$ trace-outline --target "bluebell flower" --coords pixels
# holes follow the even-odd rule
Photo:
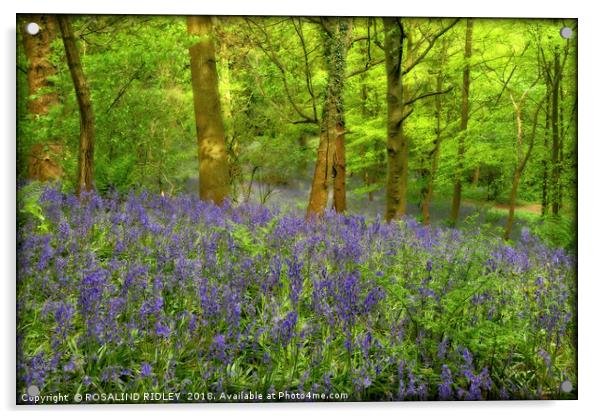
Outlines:
[[[143,378],[149,377],[150,376],[152,372],[152,368],[150,364],[148,362],[144,362],[141,364],[140,371],[140,376]]]
[[[438,393],[439,399],[444,400],[449,400],[452,398],[453,392],[452,388],[453,380],[451,371],[447,365],[443,364],[442,368],[441,377],[441,383],[438,387]]]

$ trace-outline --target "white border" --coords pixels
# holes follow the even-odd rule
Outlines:
[[[597,411],[602,375],[600,370],[602,349],[600,334],[601,282],[599,271],[601,234],[599,220],[602,215],[600,188],[602,153],[600,145],[600,68],[600,29],[602,18],[593,5],[595,1],[543,1],[509,0],[493,3],[488,1],[400,0],[369,0],[353,3],[343,0],[209,0],[149,0],[138,3],[119,0],[105,0],[93,3],[74,0],[37,1],[33,0],[20,0],[18,5],[2,1],[2,58],[0,67],[3,97],[0,101],[2,133],[0,156],[2,186],[2,244],[0,265],[4,271],[2,293],[4,303],[1,310],[4,338],[1,350],[0,408],[6,417],[35,415],[50,418],[80,417],[101,418],[117,412],[129,412],[162,418],[166,415],[209,416],[253,418],[318,415],[335,415],[343,417],[438,417],[475,417],[500,418],[529,416],[566,418],[591,416],[590,412]],[[252,405],[137,406],[53,407],[32,408],[14,406],[14,356],[15,322],[14,318],[15,262],[15,69],[13,64],[15,53],[15,16],[17,12],[77,13],[174,14],[369,15],[511,17],[573,17],[579,19],[579,252],[579,401],[566,402],[406,403],[388,403]]]

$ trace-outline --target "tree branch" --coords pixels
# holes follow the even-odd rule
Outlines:
[[[448,93],[454,89],[451,85],[450,87],[442,91],[432,92],[426,93],[419,96],[413,98],[409,100],[404,103],[405,106],[408,106],[419,100],[432,96],[445,94]]]
[[[399,124],[400,125],[404,121],[413,113],[414,109],[413,108],[409,110],[408,113],[407,113],[400,119]]]
[[[307,120],[312,120],[312,118],[305,114],[293,99],[290,91],[286,74],[287,72],[284,66],[280,61],[274,52],[273,47],[269,39],[269,36],[264,28],[250,18],[246,18],[247,23],[251,31],[254,32],[249,23],[250,22],[257,26],[264,36],[268,45],[268,49],[258,40],[256,41],[257,45],[279,70],[281,74],[281,78],[283,82],[285,92],[288,99],[293,108],[302,119]]]
[[[438,38],[439,38],[443,35],[459,22],[461,18],[456,18],[452,23],[443,29],[438,33],[430,40],[428,45],[421,55],[407,68],[403,70],[402,75],[404,75],[408,73],[420,63],[426,56],[430,51],[434,45]]]
[[[134,73],[126,83],[126,84],[122,86],[122,87],[115,98],[107,109],[106,108],[105,114],[108,114],[111,110],[118,102],[125,93],[133,81],[138,78],[139,73],[141,72],[144,66],[145,65],[141,65]]]
[[[299,17],[299,26],[298,28],[293,17],[292,19],[293,25],[301,43],[304,54],[305,69],[306,81],[306,86],[312,100],[313,119],[317,121],[317,109],[315,93],[314,93],[310,67],[309,62],[308,54],[303,34],[302,27],[301,19]]]
[[[380,64],[384,63],[385,59],[383,58],[384,59],[375,60],[371,62],[366,62],[366,64],[364,68],[362,68],[355,70],[351,72],[346,75],[346,78],[350,78],[368,71],[374,67]]]

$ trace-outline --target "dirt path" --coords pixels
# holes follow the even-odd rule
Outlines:
[[[528,204],[530,205],[516,206],[515,209],[517,211],[522,211],[529,212],[537,214],[541,214],[541,204]],[[495,208],[509,210],[510,206],[507,204],[495,204],[494,206]]]
[[[483,201],[468,199],[463,199],[463,201],[469,204],[476,206],[487,206],[499,209],[505,210],[509,210],[510,206],[509,204],[502,204],[498,203],[492,204],[491,202]],[[522,205],[518,205],[515,207],[515,211],[521,211],[528,212],[536,214],[541,214],[541,204],[537,204],[533,203],[534,204]]]

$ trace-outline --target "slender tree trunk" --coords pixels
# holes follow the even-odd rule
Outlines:
[[[480,165],[477,165],[474,172],[473,176],[472,181],[473,186],[477,186],[480,178]]]
[[[510,199],[510,203],[507,222],[505,228],[503,236],[504,240],[508,240],[510,236],[513,224],[515,211],[516,197],[521,174],[515,171],[512,184]]]
[[[559,125],[558,129],[559,133],[558,156],[558,209],[560,210],[563,206],[563,175],[564,153],[564,105],[564,93],[562,84],[563,80],[562,74],[559,81]]]
[[[508,217],[503,236],[504,240],[508,240],[510,236],[512,229],[514,219],[516,204],[517,193],[522,174],[526,165],[531,154],[531,145],[527,153],[524,158],[519,164],[514,173],[510,196],[509,209]]]
[[[404,159],[407,168],[406,147],[402,129],[403,115],[402,70],[404,32],[402,24],[397,18],[383,18],[385,37],[384,45],[387,80],[387,159],[388,167],[386,189],[386,200],[385,219],[389,221],[405,212],[405,197],[402,191],[407,185],[407,177],[404,184]]]
[[[80,134],[78,160],[78,164],[77,185],[76,192],[78,196],[84,191],[89,191],[93,189],[93,168],[95,136],[94,117],[89,87],[81,65],[79,50],[73,35],[69,16],[63,15],[57,17],[61,32],[67,60],[74,86],[78,104],[80,117]]]
[[[367,187],[371,187],[371,185],[373,185],[375,181],[374,176],[367,167],[365,170],[364,168],[364,183]],[[369,202],[372,202],[374,199],[374,195],[372,190],[369,190],[368,195],[367,193]]]
[[[559,125],[558,127],[559,117],[558,111],[559,105],[559,93],[560,67],[560,61],[559,52],[555,50],[554,57],[554,77],[552,87],[552,96],[551,100],[552,112],[551,120],[552,128],[552,159],[551,157],[552,173],[551,185],[552,193],[552,214],[556,216],[559,212],[559,146],[560,142],[559,133]]]
[[[347,50],[350,42],[351,24],[346,19],[338,18],[325,20],[328,29],[324,35],[325,39],[325,52],[328,68],[328,82],[326,96],[326,101],[323,111],[320,136],[314,173],[307,212],[308,219],[314,216],[322,216],[327,205],[330,182],[334,179],[333,206],[337,212],[343,212],[346,206],[345,185],[344,115],[342,100],[345,76]]]
[[[550,130],[551,112],[551,106],[549,90],[546,93],[546,119],[544,135],[544,155],[542,159],[542,190],[541,213],[542,217],[546,215],[548,211],[549,202],[548,189],[548,158],[549,156],[548,151]]]
[[[426,188],[421,203],[423,224],[428,225],[430,224],[430,206],[432,199],[434,187],[434,180],[437,172],[441,140],[441,114],[442,108],[440,95],[435,95],[435,111],[436,115],[435,138],[433,148],[429,154],[431,166],[428,172]],[[442,83],[443,75],[441,69],[437,76],[436,87],[437,85],[437,91],[442,91]],[[442,69],[444,62],[444,58],[440,64]]]
[[[459,137],[457,170],[456,175],[452,202],[451,217],[451,223],[455,226],[457,222],[461,203],[462,181],[462,177],[464,168],[465,138],[466,130],[468,125],[469,107],[470,70],[470,65],[469,60],[472,54],[472,45],[473,19],[467,18],[464,58],[466,61],[463,73],[462,103],[460,133]]]
[[[189,35],[199,36],[198,42],[189,48],[191,63],[191,70],[199,159],[199,196],[201,200],[208,200],[220,205],[229,194],[230,179],[223,121],[221,111],[215,50],[212,37],[213,31],[211,18],[207,16],[190,16],[186,19]]]
[[[517,127],[517,141],[516,150],[518,162],[514,172],[511,190],[508,217],[503,236],[503,240],[508,240],[511,233],[514,219],[517,193],[522,174],[527,164],[532,153],[537,127],[539,113],[544,101],[540,101],[534,115],[532,129],[527,150],[523,156],[523,138],[522,115],[521,117],[522,106],[527,93],[526,91],[517,103],[512,99],[515,111],[515,115]]]
[[[360,108],[361,116],[366,119],[371,118],[366,104],[368,100],[368,88],[366,83],[367,81],[366,71],[360,75],[360,85],[361,103]],[[366,167],[364,170],[364,184],[369,188],[374,182],[374,174],[372,173],[374,169],[371,167]],[[373,200],[373,191],[369,189],[368,195],[368,199],[371,203]],[[368,149],[368,145],[363,145],[360,152],[365,153]],[[364,56],[368,54],[367,48],[363,48],[361,51]]]
[[[401,169],[399,197],[399,206],[397,210],[397,216],[402,217],[406,215],[407,211],[407,196],[409,177],[409,158],[410,138],[405,129],[404,119],[408,116],[410,111],[405,103],[410,97],[410,83],[407,81],[401,81],[402,89],[402,96],[401,100],[403,117],[402,118],[400,127],[401,139]],[[406,51],[404,63],[406,68],[410,68],[413,64],[414,59],[413,54],[413,35],[412,30],[413,26],[411,22],[407,27],[408,31],[404,34],[406,41]],[[403,75],[403,67],[401,70]]]

